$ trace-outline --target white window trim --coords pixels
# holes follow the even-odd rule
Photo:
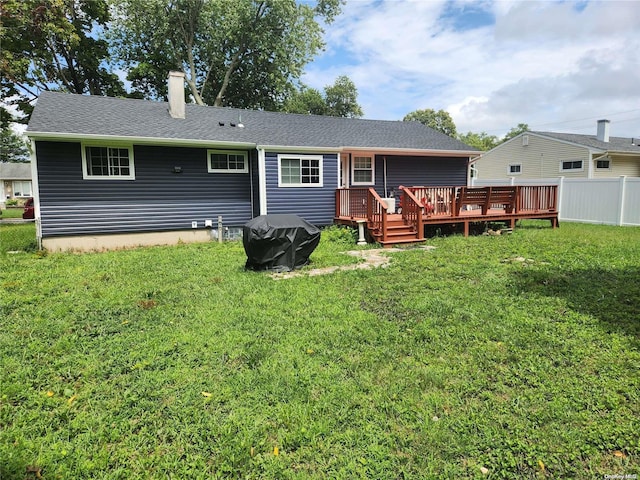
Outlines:
[[[33,185],[31,181],[29,180],[15,180],[11,182],[12,194],[13,197],[22,198],[28,198],[33,196]],[[20,195],[16,195],[15,193],[16,189],[16,183],[20,183],[23,184],[27,183],[30,185],[29,190],[29,194],[24,195],[24,190],[23,188],[19,188],[20,192],[19,191]]]
[[[323,161],[324,159],[322,155],[302,155],[294,154],[290,155],[286,154],[278,154],[277,161],[278,159],[278,187],[287,188],[291,187],[298,188],[310,188],[323,187]],[[282,181],[282,176],[281,163],[282,159],[297,159],[301,160],[305,159],[312,160],[319,160],[319,183],[305,183],[289,184],[291,183],[283,184]]]
[[[375,185],[375,155],[367,153],[359,153],[351,155],[351,178],[352,182],[351,185],[356,186],[370,186]],[[366,157],[371,158],[371,182],[355,182],[355,157]]]
[[[517,175],[521,175],[522,173],[522,163],[512,163],[514,164],[509,164],[507,167],[507,175],[512,175],[510,176]],[[520,171],[516,172],[512,172],[510,168],[514,166],[518,166],[520,167]]]
[[[248,155],[246,151],[234,150],[207,150],[207,165],[208,173],[226,173],[237,174],[248,173]],[[211,163],[211,154],[223,154],[242,155],[244,159],[244,169],[216,169],[212,168]]]
[[[600,158],[602,159],[597,159],[595,162],[594,161],[596,170],[603,171],[608,170],[606,171],[610,171],[612,168],[612,160],[609,158]],[[598,167],[597,165],[599,161],[607,161],[608,163],[608,167]]]
[[[564,159],[566,160],[561,160],[559,163],[559,171],[562,172],[580,172],[584,171],[584,163],[585,163],[583,159]],[[582,166],[579,168],[564,169],[563,167],[563,163],[568,162],[578,162],[576,161],[580,161]]]
[[[134,161],[133,146],[132,144],[112,143],[109,142],[105,143],[100,143],[96,142],[86,143],[81,143],[83,179],[88,180],[135,180],[135,166]],[[118,148],[123,149],[127,149],[129,153],[129,165],[130,173],[128,176],[120,175],[90,175],[88,171],[86,151],[87,147]]]

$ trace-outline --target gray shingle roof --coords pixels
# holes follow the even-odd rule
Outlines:
[[[9,162],[7,163],[0,163],[0,179],[5,180],[31,180],[31,163],[15,163]]]
[[[192,105],[186,105],[186,119],[173,119],[168,112],[168,103],[162,102],[45,92],[39,98],[27,129],[27,134],[65,134],[83,136],[100,135],[171,140],[187,140],[197,142],[236,142],[260,145],[332,148],[351,147],[379,149],[445,150],[449,151],[472,152],[476,149],[416,122],[369,120],[293,114]],[[231,127],[230,123],[241,122],[245,128]]]
[[[536,134],[574,143],[605,152],[623,152],[636,153],[640,154],[640,141],[638,138],[610,137],[608,142],[599,141],[595,135],[589,135],[549,132],[531,132]]]

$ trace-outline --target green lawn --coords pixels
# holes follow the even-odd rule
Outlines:
[[[452,478],[602,478],[606,475],[640,475],[640,229],[570,224],[553,231],[545,223],[530,222],[511,235],[437,238],[428,241],[436,250],[409,249],[394,254],[389,268],[338,272],[331,275],[274,280],[268,274],[243,271],[245,257],[241,243],[186,245],[89,254],[38,254],[25,231],[17,236],[20,246],[7,246],[9,227],[0,227],[0,479],[287,478],[397,479]],[[358,261],[339,252],[352,246],[332,229],[312,256],[314,267]],[[32,251],[18,254],[4,253],[22,248]]]
[[[1,216],[0,214],[0,219],[5,219],[22,218],[22,213],[23,215],[24,209],[22,208],[9,208],[7,209],[2,209]]]

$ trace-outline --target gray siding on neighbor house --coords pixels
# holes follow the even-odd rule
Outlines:
[[[337,154],[320,154],[323,158],[323,187],[278,187],[278,152],[265,152],[266,170],[267,214],[296,214],[311,223],[320,226],[332,224],[335,213],[335,194],[338,184],[338,160]],[[299,155],[315,155],[309,153]],[[296,156],[288,153],[287,155]]]
[[[81,143],[38,141],[36,147],[43,237],[59,235],[76,235],[179,230],[192,228],[192,221],[198,221],[198,228],[203,228],[205,219],[213,219],[214,225],[221,214],[226,226],[241,226],[252,217],[250,174],[207,173],[207,149],[134,145],[135,180],[83,180]],[[182,173],[173,173],[175,165],[182,168]]]
[[[410,157],[386,156],[387,162],[387,187],[389,191],[401,185],[408,186],[456,186],[467,185],[467,158],[449,157]],[[384,156],[376,155],[375,186],[377,192],[385,197],[384,186]]]

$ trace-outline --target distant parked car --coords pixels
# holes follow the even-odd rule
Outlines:
[[[24,205],[24,209],[22,217],[24,219],[35,219],[34,201],[32,197],[29,197]]]

